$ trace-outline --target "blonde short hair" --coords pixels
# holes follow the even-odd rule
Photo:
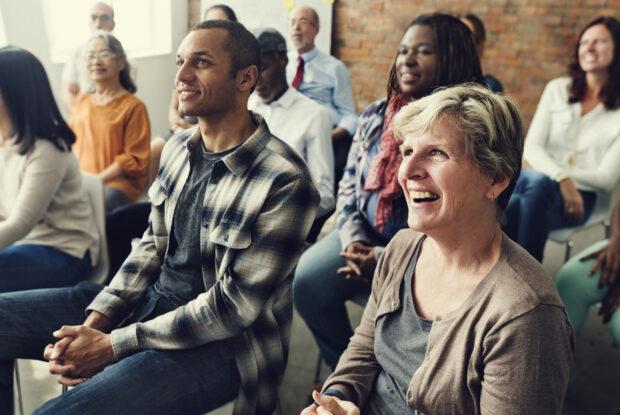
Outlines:
[[[412,135],[420,135],[431,129],[440,121],[447,119],[462,135],[466,145],[467,155],[483,173],[496,177],[507,177],[511,180],[508,186],[497,199],[498,214],[504,211],[519,176],[522,162],[524,138],[524,126],[517,103],[513,98],[502,94],[496,94],[484,87],[472,83],[468,83],[453,87],[440,89],[428,96],[410,103],[401,109],[394,119],[395,134],[400,138]]]

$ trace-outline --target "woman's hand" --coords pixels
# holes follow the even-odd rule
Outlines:
[[[309,415],[313,414],[326,415],[360,415],[360,410],[351,401],[343,401],[336,397],[335,396],[323,395],[313,390],[313,399],[319,404],[318,408],[316,405],[312,404],[304,409],[301,413],[301,415]]]
[[[596,261],[590,271],[590,275],[593,275],[597,270],[601,269],[601,274],[599,280],[599,287],[607,285],[613,285],[620,273],[620,238],[610,239],[608,244],[597,251],[583,257],[581,261],[596,259]]]
[[[582,196],[576,188],[573,181],[569,178],[567,178],[559,183],[560,190],[564,203],[564,218],[570,223],[579,223],[582,221],[584,214],[584,205]]]
[[[590,271],[590,275],[593,275],[597,270],[601,269],[601,274],[599,280],[599,287],[608,286],[610,287],[602,302],[602,306],[599,311],[599,315],[603,315],[603,322],[607,323],[620,305],[620,278],[618,278],[620,274],[620,237],[616,238],[612,237],[607,245],[596,251],[580,259],[584,261],[591,259],[597,259]]]
[[[373,276],[376,265],[376,260],[374,254],[374,247],[365,245],[361,242],[353,242],[347,247],[345,252],[341,252],[340,255],[346,259],[346,266],[342,267],[337,270],[337,274],[345,274],[347,279],[351,279],[361,281],[370,284]]]

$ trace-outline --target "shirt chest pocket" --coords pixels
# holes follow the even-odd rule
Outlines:
[[[215,263],[217,268],[218,276],[223,275],[223,272],[227,269],[237,253],[242,250],[246,249],[251,246],[252,242],[251,233],[246,230],[236,228],[229,223],[223,222],[213,229],[209,235],[210,240],[214,247]]]
[[[150,188],[148,194],[152,205],[150,218],[156,245],[158,250],[162,252],[165,250],[170,227],[166,222],[165,217],[166,212],[165,205],[168,195],[167,190],[161,186],[159,181],[156,180]]]
[[[303,81],[312,84],[320,85],[327,88],[332,89],[333,80],[327,73],[315,70],[309,69],[304,72]]]
[[[549,148],[556,149],[570,148],[571,146],[567,138],[570,128],[574,121],[574,117],[570,107],[560,109],[552,110],[550,114]]]

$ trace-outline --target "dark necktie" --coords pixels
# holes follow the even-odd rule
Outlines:
[[[292,85],[293,88],[298,89],[299,86],[303,77],[304,71],[304,61],[300,55],[298,58],[298,65],[297,69],[296,74],[293,80]]]

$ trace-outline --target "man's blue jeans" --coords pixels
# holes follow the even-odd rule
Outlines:
[[[86,382],[49,401],[37,410],[35,414],[198,414],[207,412],[232,400],[237,396],[240,384],[239,374],[234,359],[234,352],[223,340],[188,350],[151,350],[137,353],[109,366]],[[103,287],[88,283],[81,283],[72,288],[47,289],[0,294],[0,413],[10,414],[13,400],[12,393],[13,359],[18,358],[41,359],[44,346],[55,341],[51,333],[63,325],[80,325],[84,319],[84,309]],[[172,310],[176,307],[153,289],[149,289],[142,303],[127,323],[148,320]]]
[[[339,254],[342,250],[337,230],[336,229],[316,243],[303,253],[298,263],[293,281],[293,296],[294,306],[311,331],[325,361],[333,370],[338,362],[340,355],[344,352],[353,333],[345,305],[346,300],[357,296],[362,293],[370,293],[370,285],[357,281],[346,279],[344,275],[335,273],[337,269],[346,265],[345,261]]]
[[[530,253],[533,257],[542,263],[544,247],[550,231],[566,227],[579,225],[585,222],[592,213],[596,199],[596,192],[580,191],[584,202],[584,216],[582,222],[578,224],[570,223],[565,220],[563,199],[557,184],[545,174],[530,168],[524,168],[521,173],[505,211],[506,223],[503,227],[506,234]]]
[[[46,288],[69,287],[88,278],[92,269],[89,251],[81,258],[74,257],[53,247],[30,244],[20,244],[10,246],[0,251],[0,292],[6,292]]]

